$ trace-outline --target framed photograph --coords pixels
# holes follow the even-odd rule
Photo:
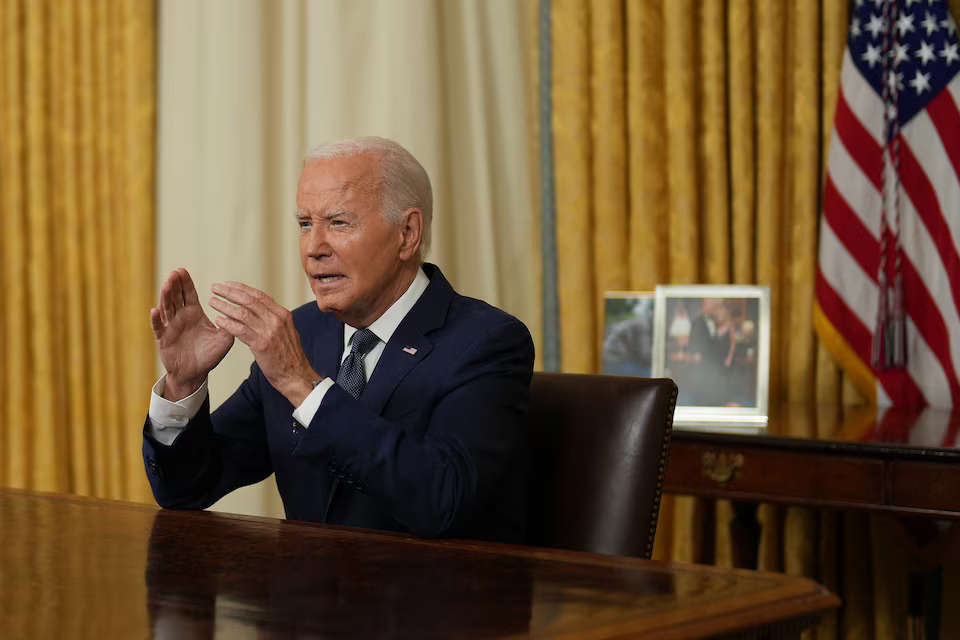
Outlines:
[[[679,387],[678,403],[675,414],[675,425],[694,427],[765,427],[767,423],[770,350],[770,293],[768,287],[735,285],[693,285],[689,286],[658,286],[656,292],[652,377],[671,377]]]
[[[616,291],[605,293],[604,306],[604,336],[601,350],[602,356],[602,370],[603,374],[645,377],[650,377],[652,372],[654,329],[654,314],[655,292],[641,292]]]

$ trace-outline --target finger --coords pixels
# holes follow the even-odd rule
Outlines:
[[[175,272],[172,272],[163,283],[161,286],[158,301],[157,308],[160,313],[160,317],[163,324],[167,323],[165,308],[165,291],[168,291]]]
[[[191,276],[185,268],[180,268],[177,270],[180,275],[180,279],[182,286],[185,305],[188,304],[199,304],[199,296]]]
[[[270,303],[275,304],[271,297],[261,290],[237,281],[227,281],[221,285],[227,287],[238,295],[248,296],[250,300],[266,303]]]
[[[214,283],[211,287],[211,291],[217,295],[237,305],[247,309],[252,313],[258,316],[265,316],[269,311],[264,302],[270,298],[264,293],[258,290],[239,283],[232,282],[228,283]]]
[[[215,297],[211,297],[209,303],[212,307],[226,316],[247,327],[254,328],[254,325],[259,324],[259,318],[245,307],[231,304],[230,303]]]
[[[156,308],[152,308],[150,311],[150,324],[154,334],[155,339],[159,340],[163,332],[164,326],[161,316],[160,310]]]
[[[259,314],[263,317],[267,314],[276,316],[280,316],[287,311],[286,308],[279,304],[270,296],[261,290],[237,281],[226,281],[225,285],[230,287],[249,296],[255,301],[251,306],[256,306]]]
[[[171,297],[170,301],[172,306],[177,310],[184,307],[184,303],[182,287],[179,271],[175,271],[171,279]]]
[[[176,314],[175,308],[172,302],[173,295],[172,291],[173,287],[172,281],[168,279],[161,290],[160,304],[159,307],[164,325],[168,325],[172,321]]]
[[[245,325],[231,318],[222,316],[218,316],[215,321],[217,327],[225,331],[249,346],[252,340],[252,336],[249,328]]]

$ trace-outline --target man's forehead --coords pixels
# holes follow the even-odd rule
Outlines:
[[[356,158],[336,158],[316,161],[304,167],[299,183],[298,197],[320,198],[326,200],[348,200],[357,197],[375,196],[378,192],[380,182],[372,162],[347,162]]]

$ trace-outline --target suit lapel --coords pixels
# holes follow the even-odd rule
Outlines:
[[[378,414],[382,412],[387,402],[406,375],[430,353],[434,346],[427,334],[443,325],[449,307],[455,293],[436,265],[424,264],[423,269],[430,279],[430,283],[420,298],[400,324],[387,344],[371,377],[360,396],[360,400]]]
[[[426,357],[433,347],[432,342],[424,336],[416,335],[398,339],[400,331],[398,326],[398,330],[387,344],[371,377],[360,396],[360,400],[378,414],[382,412],[391,395],[410,370]],[[415,350],[415,355],[403,350],[407,348]]]

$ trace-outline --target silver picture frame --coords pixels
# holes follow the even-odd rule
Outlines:
[[[681,428],[724,430],[764,429],[768,421],[770,349],[770,288],[765,286],[739,285],[659,285],[656,290],[652,376],[672,378],[677,384],[679,391],[674,423]]]

